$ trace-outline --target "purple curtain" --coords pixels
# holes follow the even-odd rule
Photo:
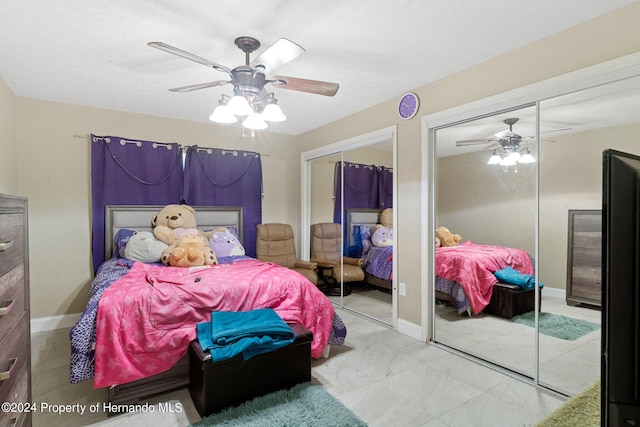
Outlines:
[[[92,248],[94,273],[104,260],[105,254],[104,209],[106,205],[117,205],[129,204],[134,205],[149,204],[165,205],[179,202],[182,182],[181,153],[179,145],[175,143],[162,143],[149,141],[129,140],[115,136],[101,136],[91,135],[92,221]]]
[[[334,217],[334,223],[342,223],[341,214],[346,215],[347,209],[354,208],[365,208],[384,209],[392,206],[393,192],[393,172],[392,168],[346,162],[337,162],[334,171],[335,188]],[[354,231],[343,229],[343,250],[346,255],[358,257],[359,251],[358,246],[349,246],[349,235]],[[341,199],[343,203],[343,209],[341,210]],[[341,176],[344,175],[344,183]]]
[[[373,165],[368,165],[346,162],[337,162],[334,170],[335,186],[334,223],[341,223],[341,214],[350,208],[378,208],[378,191],[379,185],[377,177],[377,168]],[[340,200],[343,200],[343,210],[341,210]],[[344,175],[344,187],[342,184],[342,175]]]
[[[262,171],[260,154],[254,152],[208,148],[199,148],[195,146],[187,148],[182,197],[183,202],[193,206],[203,205],[226,206],[243,206],[243,243],[247,256],[256,257],[256,226],[262,222]]]
[[[377,166],[378,194],[378,208],[383,209],[389,208],[393,207],[393,169],[385,167]]]

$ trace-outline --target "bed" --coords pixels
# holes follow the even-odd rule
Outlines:
[[[365,280],[368,284],[385,289],[392,289],[393,261],[393,246],[378,247],[371,244],[371,235],[376,224],[379,224],[379,219],[382,209],[362,209],[352,208],[347,210],[347,216],[346,220],[347,224],[348,241],[347,245],[348,251],[347,255],[362,259],[362,267],[365,273]]]
[[[476,244],[470,241],[466,241],[457,246],[436,248],[435,261],[435,287],[436,299],[453,302],[459,314],[479,314],[490,303],[494,285],[499,282],[494,273],[507,267],[511,267],[518,272],[524,275],[534,275],[534,261],[528,253],[519,249],[500,246]]]
[[[130,261],[121,257],[122,249],[132,231],[151,231],[151,219],[163,206],[107,206],[105,210],[105,253],[108,259],[100,266],[90,287],[88,304],[70,333],[71,347],[70,382],[77,383],[93,378],[94,388],[106,388],[109,404],[131,404],[151,395],[187,386],[189,382],[188,346],[196,337],[196,323],[210,320],[210,311],[245,311],[258,308],[272,308],[287,322],[298,323],[313,332],[312,356],[317,358],[325,354],[329,345],[342,345],[346,336],[346,328],[334,311],[333,305],[314,285],[298,273],[283,267],[244,256],[220,257],[220,265],[194,268],[178,268]],[[198,228],[204,230],[227,226],[242,241],[242,207],[195,207]]]

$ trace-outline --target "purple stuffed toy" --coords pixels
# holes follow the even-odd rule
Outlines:
[[[241,256],[245,255],[245,250],[235,235],[227,229],[220,229],[213,232],[209,242],[211,248],[218,257],[237,256]]]

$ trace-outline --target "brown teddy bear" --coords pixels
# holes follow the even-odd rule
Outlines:
[[[152,219],[153,233],[156,238],[168,245],[172,245],[181,237],[188,234],[200,235],[203,239],[208,237],[201,231],[197,229],[195,210],[191,206],[184,204],[171,204],[166,206]]]
[[[191,234],[187,234],[179,238],[174,244],[169,246],[163,251],[161,259],[163,264],[175,267],[189,267],[209,265],[218,263],[216,255],[200,236]]]
[[[380,224],[384,227],[391,228],[392,230],[393,226],[393,209],[391,208],[385,208],[380,214]]]
[[[459,234],[455,234],[451,233],[449,229],[445,227],[438,227],[436,230],[436,247],[444,247],[457,246],[461,242],[462,238]]]

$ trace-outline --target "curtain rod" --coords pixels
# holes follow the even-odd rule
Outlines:
[[[84,135],[74,134],[73,137],[76,138],[85,139],[90,142],[91,138],[90,135]],[[196,151],[206,151],[211,150],[216,147],[198,147]],[[170,147],[170,143],[154,143],[154,149],[157,144],[157,146]],[[135,141],[123,139],[126,143],[130,143],[135,144],[139,146],[141,141]],[[181,149],[185,149],[194,146],[184,145],[177,143]],[[221,149],[223,150],[234,154],[239,150]],[[258,154],[262,157],[270,157],[270,155],[257,152],[255,153]]]

